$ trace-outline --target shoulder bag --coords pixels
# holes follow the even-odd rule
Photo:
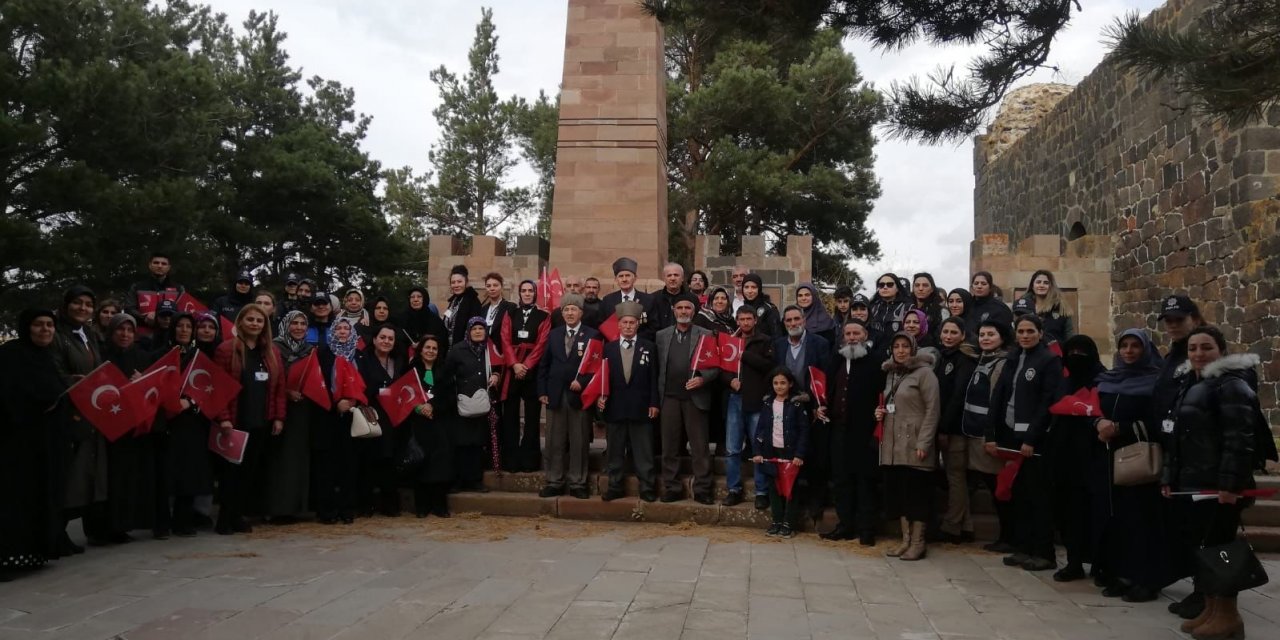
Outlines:
[[[1132,428],[1139,441],[1116,450],[1113,461],[1113,484],[1117,486],[1136,486],[1154,483],[1160,480],[1163,467],[1163,458],[1161,444],[1149,441],[1143,421],[1134,421]]]
[[[1196,565],[1195,583],[1198,590],[1210,595],[1221,595],[1226,596],[1267,584],[1269,577],[1248,541],[1241,526],[1240,535],[1230,542],[1224,544],[1211,546],[1202,546],[1195,551]]]
[[[458,413],[462,417],[476,417],[487,415],[491,409],[491,403],[487,387],[492,369],[488,348],[486,345],[485,358],[485,386],[468,395],[458,393],[457,398]]]
[[[354,438],[373,438],[381,436],[382,434],[376,410],[368,406],[353,407],[350,411],[352,415],[351,436]]]

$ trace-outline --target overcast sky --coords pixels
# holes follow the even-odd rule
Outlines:
[[[365,148],[386,167],[412,166],[421,171],[428,167],[427,152],[438,133],[431,111],[439,102],[427,73],[441,64],[462,74],[481,6],[492,6],[499,39],[500,72],[494,83],[500,95],[534,98],[540,89],[554,95],[561,79],[567,0],[289,0],[206,0],[236,25],[252,10],[277,12],[281,28],[290,35],[284,47],[305,76],[319,75],[355,89],[357,109],[374,117]],[[961,286],[967,277],[969,243],[972,238],[972,143],[932,147],[881,139],[875,164],[883,189],[870,221],[884,252],[881,261],[856,265],[865,282],[886,270],[908,273],[930,270],[942,287]],[[1100,31],[1116,17],[1134,9],[1144,14],[1162,3],[1157,0],[1088,0],[1055,44],[1049,62],[1060,71],[1042,70],[1025,82],[1079,82],[1106,54]],[[884,88],[893,80],[928,74],[941,65],[967,62],[976,49],[915,47],[882,55],[857,40],[846,45],[856,57],[866,80]],[[532,173],[525,171],[516,180],[532,182]]]

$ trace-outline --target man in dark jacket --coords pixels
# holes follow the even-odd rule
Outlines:
[[[718,376],[719,368],[696,369],[692,367],[700,342],[707,341],[714,344],[716,334],[692,323],[697,300],[686,292],[677,298],[674,305],[674,325],[657,332],[657,342],[659,361],[659,389],[661,401],[661,442],[663,486],[662,502],[673,502],[682,499],[682,486],[677,480],[680,450],[684,441],[688,441],[694,476],[693,498],[701,504],[714,504],[711,468],[711,458],[708,445],[709,432],[707,414],[711,408],[710,385]]]
[[[612,267],[618,289],[608,294],[601,300],[599,314],[602,323],[615,314],[616,307],[623,302],[634,302],[640,305],[638,337],[653,342],[656,332],[653,326],[653,296],[635,289],[637,262],[630,258],[623,257],[614,261]]]
[[[254,281],[252,273],[244,271],[237,275],[228,293],[214,300],[210,311],[232,323],[242,308],[253,301],[252,292]],[[223,336],[224,339],[230,336]]]
[[[601,284],[598,278],[591,276],[583,280],[582,294],[584,299],[583,312],[583,322],[597,330],[606,316],[602,314],[602,301],[599,295]]]
[[[771,391],[767,376],[774,366],[772,339],[755,331],[756,315],[751,307],[740,307],[735,315],[738,326],[738,336],[743,342],[737,374],[721,371],[722,382],[729,390],[727,409],[726,443],[727,451],[725,462],[728,493],[722,503],[726,506],[733,506],[743,501],[744,489],[741,476],[742,454],[751,441],[765,398]],[[761,511],[769,507],[766,478],[758,466],[754,473],[755,508]]]
[[[609,363],[609,396],[600,398],[597,405],[607,425],[606,430],[609,488],[601,499],[608,501],[624,497],[623,472],[629,449],[640,487],[640,499],[649,503],[656,500],[653,449],[652,420],[658,416],[661,399],[658,386],[658,353],[655,343],[638,337],[639,321],[643,308],[637,302],[626,302],[616,306],[620,338],[605,345],[604,357]]]
[[[682,266],[676,263],[667,263],[663,269],[664,288],[653,295],[654,300],[650,321],[651,329],[655,334],[663,329],[674,325],[674,306],[677,299],[689,293],[684,280],[684,270]],[[695,296],[695,314],[699,306]]]
[[[590,340],[598,340],[598,333],[582,322],[582,297],[571,292],[562,298],[560,312],[565,324],[551,330],[546,341],[547,346],[538,366],[537,391],[540,402],[547,407],[546,444],[543,450],[543,464],[545,484],[539,495],[544,498],[563,494],[567,483],[569,494],[582,500],[590,497],[587,482],[588,457],[592,434],[590,415],[581,405],[580,393],[591,376],[579,376],[578,371]]]
[[[818,419],[827,421],[830,438],[830,465],[838,523],[833,530],[819,535],[826,540],[846,540],[858,537],[863,546],[874,546],[878,519],[878,444],[874,435],[876,422],[874,415],[880,394],[884,387],[884,373],[881,366],[885,356],[883,349],[871,348],[868,344],[868,328],[862,320],[850,319],[842,327],[843,344],[827,367],[827,405],[818,409]]]
[[[170,276],[171,270],[171,258],[166,252],[153,251],[148,262],[149,277],[135,283],[130,288],[123,302],[124,311],[136,319],[141,333],[145,334],[154,328],[156,311],[161,301],[166,300],[176,301],[185,290],[183,286],[173,282]]]

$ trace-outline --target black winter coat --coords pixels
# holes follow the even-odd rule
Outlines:
[[[1189,376],[1174,409],[1175,423],[1174,432],[1167,442],[1162,483],[1176,490],[1212,489],[1238,492],[1256,487],[1253,475],[1255,452],[1255,430],[1266,427],[1258,423],[1258,399],[1248,381],[1248,375],[1260,360],[1256,354],[1237,354],[1224,357],[1207,366],[1199,376]]]
[[[741,361],[740,374],[735,375],[722,371],[721,380],[727,389],[734,378],[739,378],[741,382],[739,392],[741,399],[743,414],[759,412],[765,396],[771,394],[771,383],[767,378],[770,371],[774,368],[772,339],[757,331],[745,343]]]
[[[1062,362],[1042,341],[1028,351],[1015,347],[1010,354],[995,388],[990,410],[986,440],[1004,447],[1017,448],[1026,443],[1037,448],[1045,443],[1051,422],[1050,407],[1064,395],[1065,388]],[[1014,424],[1012,428],[1006,424],[1006,407],[1011,401],[1014,406]],[[1026,355],[1025,363],[1019,368],[1019,361],[1024,351]]]
[[[1012,326],[1013,316],[1011,309],[1005,304],[1003,300],[995,296],[990,296],[983,298],[973,297],[971,307],[966,308],[964,315],[967,334],[976,336],[982,322],[988,320],[996,320]]]
[[[449,332],[449,347],[461,343],[466,340],[466,326],[469,319],[473,317],[483,317],[482,304],[478,294],[473,287],[467,286],[461,294],[451,296],[445,309],[442,313],[446,327]]]
[[[961,426],[967,387],[975,369],[977,356],[967,343],[958,348],[938,348],[939,357],[933,369],[938,380],[941,406],[938,429],[939,435],[962,435]]]

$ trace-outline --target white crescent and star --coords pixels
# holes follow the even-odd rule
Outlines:
[[[736,361],[739,356],[740,350],[738,344],[730,343],[725,345],[725,346],[729,351],[731,355],[730,355],[724,359],[731,361]]]
[[[108,392],[114,393],[117,398],[121,397],[119,390],[115,385],[106,384],[98,387],[90,396],[90,402],[92,407],[96,410],[101,410],[101,408],[98,404],[98,401],[101,394]],[[113,413],[119,413],[119,405],[113,405]]]
[[[402,387],[402,392],[400,397],[397,401],[398,404],[405,404],[413,401],[416,397],[417,391],[411,387]],[[403,392],[408,392],[407,395]]]
[[[201,369],[196,369],[192,371],[188,380],[192,387],[200,388],[197,382],[197,378],[202,375],[211,380],[211,375],[207,370]],[[214,388],[211,383],[202,389],[207,393],[211,393]]]
[[[159,388],[153,387],[148,389],[144,396],[144,401],[150,404],[152,403],[152,397],[156,398],[156,402],[158,402],[159,394]]]
[[[215,434],[215,445],[218,450],[222,451],[226,451],[227,447],[223,440],[225,435],[221,429]]]

